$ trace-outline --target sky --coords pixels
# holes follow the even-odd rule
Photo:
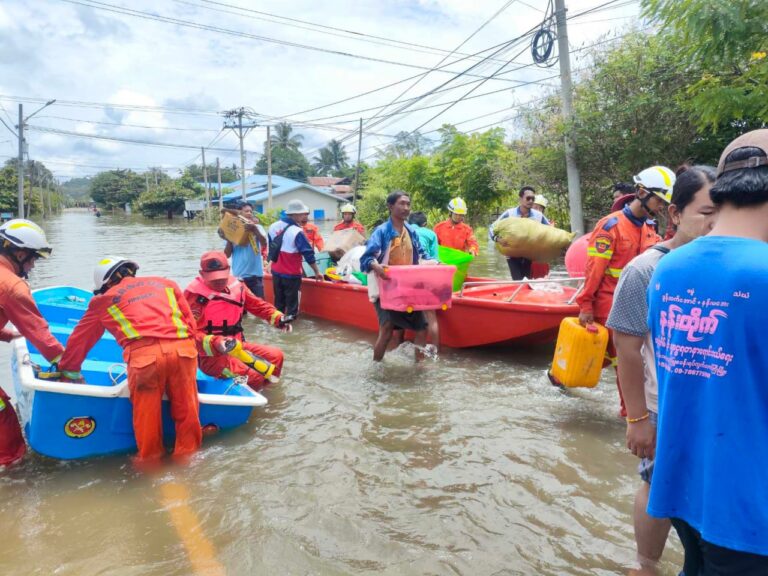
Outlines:
[[[54,98],[56,102],[30,118],[26,136],[30,158],[41,161],[62,181],[120,167],[141,171],[156,165],[175,178],[186,164],[200,163],[200,147],[206,147],[206,162],[239,163],[238,140],[233,130],[224,129],[224,111],[245,107],[255,127],[245,137],[246,167],[251,169],[263,150],[267,126],[287,119],[304,138],[302,150],[310,161],[328,140],[343,138],[349,158],[357,159],[357,123],[364,118],[362,157],[370,162],[397,132],[418,130],[430,138],[445,121],[466,132],[501,126],[514,135],[516,107],[559,88],[559,67],[531,66],[530,36],[511,42],[541,23],[550,0],[77,0],[4,0],[0,5],[0,118],[12,127],[18,123],[19,102],[26,117]],[[639,22],[639,0],[566,0],[571,63],[577,75],[588,70],[587,46],[625,33]],[[0,124],[0,162],[16,155],[18,146],[14,134]],[[580,12],[608,3],[604,8],[579,17]]]

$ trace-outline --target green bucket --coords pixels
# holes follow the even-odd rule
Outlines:
[[[367,274],[360,272],[354,272],[354,270],[351,274],[359,280],[360,280],[363,286],[367,286],[368,282],[368,278]]]
[[[457,268],[453,278],[453,291],[460,291],[468,272],[468,267],[474,258],[471,254],[445,246],[438,245],[438,253],[439,259],[442,264],[453,265]]]

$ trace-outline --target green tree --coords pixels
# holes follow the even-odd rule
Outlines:
[[[331,174],[335,176],[343,176],[349,167],[348,162],[348,157],[344,145],[336,139],[331,139],[327,145],[319,150],[319,156],[313,158],[316,174],[321,175]]]
[[[408,158],[429,153],[433,146],[432,141],[417,131],[411,132],[402,131],[395,135],[393,142],[386,146],[378,155],[383,157],[394,156],[400,158]]]
[[[734,124],[745,123],[744,131],[768,123],[768,3],[763,0],[643,0],[644,13],[658,24],[665,42],[670,42],[678,47],[675,56],[682,64],[699,71],[697,78],[689,88],[686,108],[691,114],[700,130],[717,130]]]
[[[291,148],[283,148],[273,147],[272,152],[272,173],[281,176],[299,181],[305,182],[308,176],[313,175],[313,170],[305,156],[298,150]],[[267,167],[266,154],[263,154],[256,164],[255,169],[256,173],[261,174],[267,174]]]
[[[122,208],[127,203],[135,201],[146,188],[145,177],[130,170],[113,170],[99,173],[91,179],[90,197],[97,203],[107,208]]]
[[[274,132],[271,136],[273,151],[273,153],[275,148],[280,149],[298,151],[302,144],[304,137],[300,134],[293,134],[293,127],[288,122],[281,122],[274,127]]]
[[[170,219],[173,215],[182,213],[184,209],[185,201],[193,195],[194,191],[184,185],[181,180],[172,180],[168,179],[163,181],[158,185],[152,187],[148,190],[141,193],[136,203],[139,210],[144,216],[151,218],[160,215],[165,215]]]
[[[200,182],[204,180],[202,164],[195,164],[187,166],[184,170],[182,174],[190,177],[194,180]],[[221,179],[222,183],[227,183],[235,181],[239,179],[237,173],[237,168],[234,164],[230,167],[221,166]],[[208,177],[209,183],[217,183],[217,170],[215,164],[208,164]]]

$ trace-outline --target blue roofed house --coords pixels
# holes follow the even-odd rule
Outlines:
[[[339,206],[344,200],[327,191],[311,185],[280,176],[272,175],[272,208],[285,209],[290,200],[300,200],[310,208],[310,219],[316,221],[337,219]],[[258,174],[246,177],[246,198],[256,212],[263,213],[267,207],[267,176]],[[222,186],[223,203],[234,203],[242,199],[241,181],[235,181]]]

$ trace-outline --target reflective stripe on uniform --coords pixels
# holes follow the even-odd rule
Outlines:
[[[228,368],[224,368],[221,373],[221,376],[225,378],[233,378],[237,376],[237,375]]]
[[[211,335],[207,335],[203,337],[202,343],[206,356],[215,356],[212,348],[212,339],[215,337]]]
[[[608,276],[615,278],[619,278],[622,271],[622,268],[610,268],[610,267],[605,269],[605,275]]]
[[[171,318],[177,329],[177,334],[180,339],[187,338],[189,334],[187,326],[183,322],[177,300],[176,299],[173,288],[167,286],[166,292],[171,309]]]
[[[598,252],[595,248],[589,247],[587,250],[587,255],[589,256],[606,259],[611,259],[613,255],[613,250],[607,250],[602,253]]]
[[[116,305],[112,305],[107,310],[110,315],[120,326],[123,332],[128,339],[137,339],[141,337],[139,333],[135,329],[130,322]]]
[[[282,312],[278,311],[280,310],[275,310],[272,314],[269,321],[270,325],[275,325],[277,320],[282,316]]]

